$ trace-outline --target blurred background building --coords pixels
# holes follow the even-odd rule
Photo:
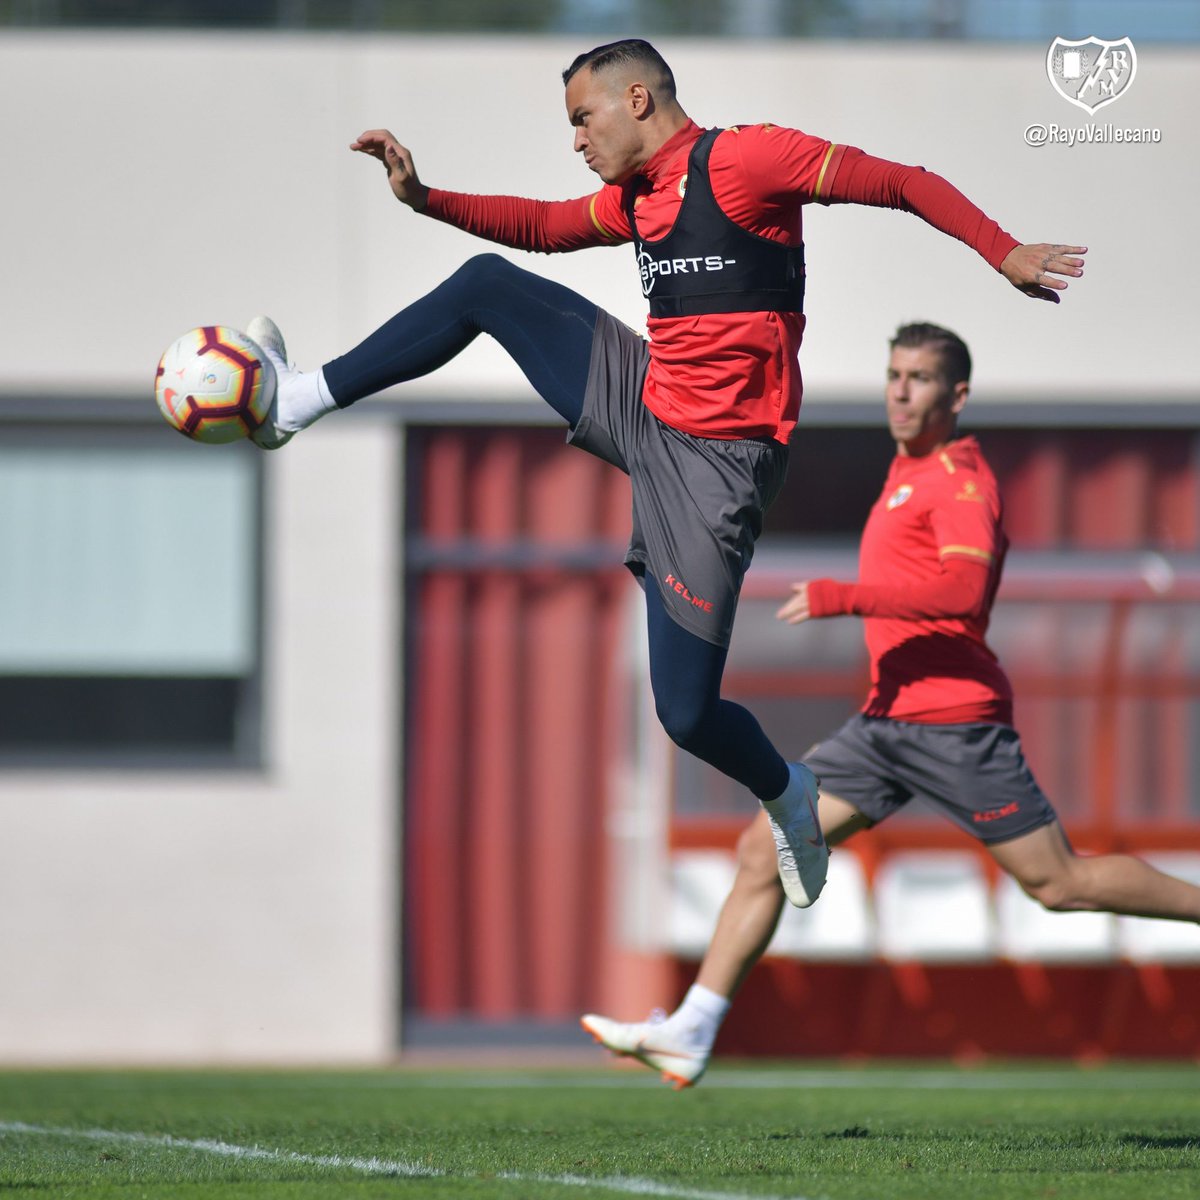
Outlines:
[[[727,683],[795,757],[859,705],[866,685],[860,626],[852,620],[783,630],[770,615],[793,578],[853,574],[857,536],[892,452],[879,405],[887,339],[900,322],[930,318],[962,332],[976,356],[976,382],[963,429],[978,435],[1002,482],[1014,548],[990,640],[1013,677],[1028,755],[1081,849],[1132,849],[1193,871],[1200,843],[1200,416],[1193,349],[1200,255],[1191,232],[1200,138],[1190,117],[1200,57],[1200,12],[1194,3],[744,2],[285,0],[228,4],[0,0],[0,94],[6,174],[0,204],[5,306],[0,348],[0,1062],[386,1061],[409,1048],[487,1043],[566,1044],[585,1008],[633,1016],[675,998],[707,936],[751,800],[666,745],[647,700],[639,592],[620,565],[629,518],[625,478],[570,449],[504,355],[482,342],[445,370],[321,423],[278,454],[186,443],[159,420],[150,394],[157,355],[186,327],[271,312],[303,367],[333,358],[484,245],[397,208],[375,166],[345,151],[360,129],[387,124],[412,148],[425,181],[463,190],[569,198],[594,183],[571,153],[558,73],[582,48],[631,33],[654,37],[675,69],[684,106],[702,124],[769,119],[943,173],[1021,239],[1088,243],[1089,273],[1057,307],[1027,303],[963,248],[902,214],[847,208],[810,211],[806,400],[786,492],[772,511],[743,602]],[[721,1036],[730,1053],[1200,1053],[1200,934],[1188,927],[1037,913],[954,831],[913,812],[836,854],[832,887],[809,915],[792,914]],[[1053,92],[1044,67],[1050,40],[1091,36],[1135,41],[1139,72],[1127,95],[1091,118]],[[518,260],[572,285],[636,327],[645,317],[627,250]],[[1023,134],[1034,123],[1157,131],[1157,140],[1030,147]]]
[[[243,0],[6,0],[0,11],[6,25],[48,27],[162,27],[242,29],[253,28],[434,33],[598,34],[612,36],[712,36],[742,38],[782,38],[1049,41],[1069,27],[1079,35],[1163,42],[1200,38],[1200,16],[1191,0],[989,0]]]

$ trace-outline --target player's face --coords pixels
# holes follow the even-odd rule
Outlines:
[[[897,347],[892,350],[888,366],[885,396],[889,428],[900,455],[920,457],[938,450],[954,436],[956,417],[966,401],[968,386],[965,382],[952,383],[946,378],[940,353],[934,345],[914,347]]]
[[[642,126],[634,114],[640,99],[634,92],[641,84],[632,84],[617,71],[607,71],[598,76],[586,67],[576,73],[567,85],[565,96],[568,118],[575,129],[574,150],[583,154],[588,166],[607,184],[623,183],[645,163]]]

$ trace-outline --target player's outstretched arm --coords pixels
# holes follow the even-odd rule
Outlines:
[[[381,162],[387,171],[389,185],[396,198],[416,211],[421,211],[425,206],[429,190],[418,178],[410,151],[399,142],[390,131],[382,129],[365,131],[349,147],[352,151],[365,153]]]
[[[1059,303],[1059,293],[1068,287],[1067,281],[1056,276],[1082,277],[1084,261],[1079,255],[1086,253],[1087,247],[1040,243],[1020,245],[1010,251],[1000,265],[1000,271],[1011,284],[1029,297]]]
[[[813,615],[810,604],[808,581],[792,584],[792,594],[789,598],[776,612],[776,618],[788,624],[796,625],[810,619]]]
[[[947,618],[978,620],[985,617],[990,605],[989,597],[992,569],[988,562],[953,556],[944,559],[940,573],[928,580],[891,585],[855,583],[821,578],[793,584],[791,597],[777,610],[776,618],[793,626],[808,620],[850,615],[920,621]]]

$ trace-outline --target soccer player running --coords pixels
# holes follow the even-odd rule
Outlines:
[[[788,623],[853,614],[863,617],[872,686],[861,711],[811,751],[805,760],[820,778],[819,820],[831,847],[883,820],[918,795],[981,843],[1029,895],[1054,911],[1099,911],[1200,922],[1200,889],[1125,855],[1077,856],[1025,761],[1012,720],[1012,687],[984,639],[1007,548],[997,484],[975,438],[956,436],[957,416],[967,401],[971,364],[968,348],[956,334],[930,323],[901,326],[892,341],[885,393],[887,421],[897,452],[861,535],[858,583],[819,579],[798,583],[776,616]],[[610,1050],[638,1058],[679,1089],[696,1083],[705,1071],[719,1026],[745,976],[767,949],[783,907],[769,830],[760,816],[739,838],[737,872],[695,981],[677,1010],[664,1019],[627,1025],[592,1013],[582,1018],[583,1027]]]
[[[272,362],[278,385],[272,414],[254,440],[273,449],[326,413],[438,368],[486,331],[512,356],[533,387],[569,425],[568,440],[630,474],[633,500],[632,538],[625,560],[645,589],[651,680],[658,716],[673,741],[743,785],[763,803],[786,896],[797,907],[814,901],[825,881],[828,853],[815,815],[816,781],[807,766],[785,762],[747,709],[721,698],[721,682],[738,596],[766,510],[781,488],[802,392],[797,356],[805,324],[802,210],[806,203],[856,203],[905,209],[970,246],[1015,287],[1031,297],[1056,301],[1068,278],[1082,275],[1084,247],[1018,243],[941,177],[791,129],[763,125],[704,131],[683,112],[669,66],[648,42],[628,39],[581,54],[563,74],[567,116],[574,129],[574,148],[604,183],[598,192],[561,202],[456,193],[426,186],[417,175],[410,151],[385,129],[365,131],[349,148],[381,161],[395,197],[413,210],[504,245],[545,253],[632,242],[650,310],[647,341],[581,296],[488,253],[473,258],[440,286],[395,316],[353,350],[310,373],[289,366],[282,336],[268,318],[257,318],[247,330]]]

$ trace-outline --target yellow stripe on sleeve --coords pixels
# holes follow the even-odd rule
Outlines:
[[[950,554],[962,555],[982,561],[989,564],[995,560],[992,552],[975,547],[960,545],[948,545],[939,548],[939,557],[944,557]]]
[[[836,144],[831,144],[823,161],[814,190],[813,195],[813,199],[819,199],[821,195],[821,191],[826,172],[837,148]]]
[[[596,202],[599,196],[599,192],[592,196],[589,206],[589,211],[591,220],[594,226],[601,235],[605,238],[611,240],[616,236],[613,233],[606,229],[597,216],[596,211]]]

